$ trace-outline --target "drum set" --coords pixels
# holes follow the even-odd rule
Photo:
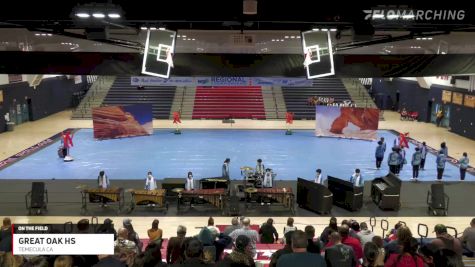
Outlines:
[[[253,187],[254,188],[263,188],[264,174],[261,174],[254,171],[254,168],[248,166],[244,166],[240,168],[242,177],[243,177],[245,188]],[[277,174],[272,172],[272,169],[266,169],[266,171],[270,171],[271,172],[272,180],[277,176]]]

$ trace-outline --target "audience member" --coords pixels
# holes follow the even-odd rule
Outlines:
[[[312,253],[320,254],[321,251],[320,242],[317,238],[317,240],[314,240],[315,236],[315,229],[313,226],[309,225],[307,225],[304,231],[307,236],[308,241],[307,252]]]
[[[54,263],[54,267],[72,267],[73,265],[73,258],[70,256],[59,256],[55,259]]]
[[[337,220],[335,217],[331,217],[329,224],[323,231],[320,236],[320,240],[325,246],[329,241],[329,237],[332,232],[334,232],[338,231]]]
[[[176,237],[172,237],[170,238],[167,246],[166,257],[166,261],[168,264],[172,264],[177,263],[184,251],[182,251],[182,247],[186,234],[187,230],[185,226],[179,225],[177,229],[177,235]]]
[[[462,260],[454,251],[446,249],[443,249],[438,251],[439,252],[435,254],[434,261],[434,266],[437,267],[464,267],[464,264]]]
[[[291,217],[290,216],[287,220],[287,222],[286,226],[285,226],[283,231],[284,237],[285,239],[285,234],[288,232],[292,231],[296,231],[297,229],[298,228],[294,226],[294,219]]]
[[[277,267],[286,267],[290,266],[295,267],[325,267],[326,265],[324,259],[318,254],[311,253],[307,252],[307,248],[308,244],[307,236],[304,232],[300,230],[296,230],[292,235],[291,239],[291,244],[293,253],[286,254],[281,256],[277,262]]]
[[[133,264],[135,256],[140,251],[137,246],[135,242],[128,240],[129,233],[127,229],[125,228],[120,228],[118,232],[118,237],[116,241],[114,243],[114,249],[115,255],[117,255],[120,260],[130,266]]]
[[[106,218],[103,223],[103,224],[99,226],[99,227],[96,231],[96,233],[103,233],[114,234],[114,240],[118,239],[117,238],[117,233],[112,223],[114,221],[110,220],[112,219]]]
[[[132,220],[128,218],[125,218],[123,221],[123,227],[127,229],[128,231],[128,237],[127,239],[134,242],[140,251],[142,250],[143,243],[140,240],[139,236],[135,230],[134,229],[132,224]]]
[[[419,245],[418,241],[414,238],[411,238],[403,240],[398,240],[398,242],[401,247],[401,253],[394,253],[390,255],[384,266],[387,267],[415,267],[424,266],[424,262],[421,256],[418,255],[417,252]],[[399,228],[403,230],[403,227]]]
[[[213,241],[217,238],[220,233],[220,230],[216,227],[214,225],[214,219],[213,217],[209,217],[208,222],[207,228],[208,228],[213,236]]]
[[[108,267],[112,266],[117,267],[127,267],[125,263],[120,261],[115,255],[98,255],[99,261],[99,262],[92,266],[95,267]]]
[[[159,222],[158,218],[157,220],[156,218],[154,221],[153,219],[151,230],[150,228],[147,232],[149,239],[149,244],[152,243],[156,243],[160,245],[161,248],[162,240],[162,236],[163,232],[162,229],[158,228]]]
[[[364,246],[364,257],[363,266],[368,267],[378,267],[377,262],[379,255],[379,251],[380,253],[379,247],[374,243],[370,241],[368,242],[366,242]]]
[[[289,232],[287,232],[284,239],[286,243],[285,242],[285,246],[281,249],[278,250],[272,254],[271,259],[269,266],[270,267],[276,267],[279,259],[282,255],[288,254],[292,253],[292,248],[291,246],[292,234],[295,232],[293,231]]]
[[[412,233],[409,228],[403,225],[402,225],[398,227],[396,234],[396,240],[394,240],[386,244],[384,248],[385,248],[385,258],[387,259],[391,254],[400,253],[400,244],[406,243],[410,242],[409,241],[412,237]]]
[[[233,217],[231,221],[232,224],[224,229],[224,234],[228,236],[235,230],[241,228],[240,222],[238,217]]]
[[[402,223],[398,222],[399,223],[396,223],[394,227],[390,232],[388,235],[387,239],[385,240],[388,242],[395,240],[397,240],[397,236],[396,234],[399,227],[402,226]]]
[[[273,219],[269,218],[266,223],[263,224],[259,230],[260,239],[260,243],[267,244],[271,244],[277,242],[277,241],[279,237],[277,231],[273,225]]]
[[[435,258],[437,253],[440,251],[436,245],[429,243],[427,244],[425,244],[420,247],[419,252],[422,257],[424,262],[427,267],[435,267],[434,258]]]
[[[77,225],[77,229],[78,233],[89,233],[89,229],[90,223],[88,219],[82,219],[78,221],[76,227]]]
[[[200,231],[198,235],[197,234],[197,239],[205,246],[209,246],[214,244],[215,239],[213,233],[207,227],[203,227]]]
[[[459,257],[462,257],[463,249],[460,240],[453,237],[447,233],[447,229],[445,225],[441,224],[437,224],[434,228],[434,232],[436,233],[436,238],[432,240],[432,244],[436,245],[440,250],[445,249],[451,250],[455,252]]]
[[[258,241],[259,236],[258,235],[257,231],[250,229],[250,219],[246,217],[242,221],[242,228],[234,230],[230,235],[230,236],[234,241],[235,242],[238,236],[243,235],[247,236],[250,240],[250,245],[252,254],[251,255],[253,258],[256,254],[256,244]]]
[[[375,266],[379,267],[384,266],[384,264],[386,252],[384,248],[384,241],[382,237],[380,236],[375,236],[372,238],[372,242],[377,245],[379,253],[378,252],[378,256],[375,261]]]
[[[230,254],[225,256],[222,262],[217,265],[218,267],[231,266],[254,267],[255,263],[251,254],[250,241],[249,237],[243,235],[237,236],[235,248]]]
[[[11,252],[12,250],[12,238],[11,221],[9,217],[5,217],[3,220],[3,223],[0,229],[0,252]]]
[[[369,230],[366,222],[362,222],[360,225],[361,230],[357,233],[358,238],[360,241],[362,246],[364,247],[365,244],[372,241],[372,240],[375,235],[371,230]]]
[[[363,257],[363,252],[362,247],[359,240],[349,235],[349,228],[347,224],[340,226],[338,232],[340,234],[341,238],[341,243],[342,243],[351,247],[352,247],[356,258],[359,262]],[[333,246],[333,244],[330,239],[330,241],[327,245],[327,247],[329,247]]]
[[[475,218],[473,218],[470,223],[470,227],[466,228],[463,233],[461,239],[463,243],[464,249],[464,255],[465,255],[469,257],[474,257],[475,255]]]
[[[185,258],[183,262],[183,265],[188,266],[195,266],[204,265],[206,264],[204,260],[203,259],[203,246],[201,242],[197,239],[195,238],[191,238],[187,244],[187,245],[185,249]]]
[[[333,245],[325,250],[325,259],[327,266],[332,267],[352,267],[357,266],[357,261],[354,252],[353,248],[347,245],[342,244],[341,241],[342,240],[341,235],[337,232],[333,232],[330,236],[330,243]]]

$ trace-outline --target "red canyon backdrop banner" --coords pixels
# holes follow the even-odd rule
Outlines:
[[[316,136],[324,136],[372,140],[377,140],[377,132],[379,120],[379,110],[374,108],[362,108],[344,107],[322,106],[316,105],[316,128],[315,132]]]
[[[127,137],[149,135],[153,134],[153,123],[152,104],[140,104],[142,105],[118,106],[110,106],[94,108],[92,112],[93,124],[94,138],[99,139],[106,139]]]

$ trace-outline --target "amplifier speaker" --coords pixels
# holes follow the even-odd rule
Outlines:
[[[45,206],[45,183],[43,182],[33,182],[32,184],[31,197],[31,208],[41,208]]]

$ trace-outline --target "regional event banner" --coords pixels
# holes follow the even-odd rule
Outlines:
[[[99,139],[107,139],[127,137],[149,135],[153,134],[153,123],[152,104],[139,104],[141,105],[117,106],[109,106],[94,108],[92,111],[94,138]]]
[[[376,140],[379,120],[379,110],[375,108],[338,107],[317,105],[316,108],[316,128],[315,132],[316,136],[323,136],[372,140]]]

